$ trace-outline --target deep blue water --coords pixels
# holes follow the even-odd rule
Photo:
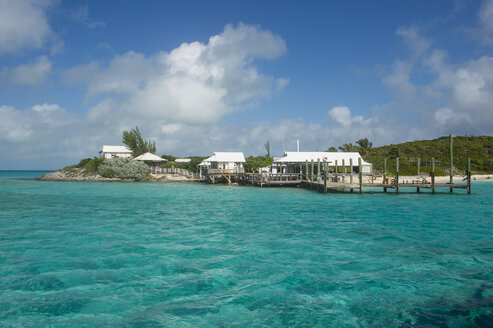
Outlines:
[[[0,327],[406,327],[492,327],[493,317],[493,182],[473,183],[473,195],[467,196],[461,191],[452,194],[323,194],[295,188],[264,188],[172,183],[96,183],[42,182],[27,179],[41,174],[38,172],[0,172]]]

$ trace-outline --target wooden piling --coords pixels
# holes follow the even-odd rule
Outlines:
[[[345,161],[346,160],[342,159],[342,166],[343,182],[347,182],[345,180],[346,167],[345,166]]]
[[[352,182],[352,170],[353,172],[352,165],[352,159],[350,159],[349,162],[349,170],[348,174],[349,172],[349,178],[351,184]]]
[[[452,188],[453,182],[453,137],[451,133],[449,136],[449,143],[450,161],[450,192],[453,192],[453,186]]]
[[[383,167],[383,184],[386,184],[387,176],[387,162],[386,158],[384,158]],[[384,192],[387,192],[387,188],[385,187],[383,188]]]
[[[359,191],[361,195],[363,193],[363,189],[362,172],[362,166],[361,157],[358,158],[359,172]]]
[[[314,178],[314,161],[312,158],[311,163],[311,168],[310,177],[310,181],[313,182]]]
[[[417,158],[417,176],[418,182],[419,184],[420,168],[420,158]],[[418,194],[420,191],[419,185],[417,188],[416,186],[417,192]]]
[[[435,160],[433,157],[431,160],[431,167],[430,171],[431,181],[431,191],[433,195],[435,192]]]
[[[308,179],[308,171],[309,169],[308,160],[306,160],[305,177],[305,185],[306,183],[305,187],[307,187]]]
[[[471,168],[470,159],[468,156],[467,161],[467,194],[470,195],[471,193]]]
[[[328,172],[328,163],[324,162],[324,193],[327,193],[327,182],[328,176],[327,178]]]
[[[321,172],[320,158],[318,158],[317,161],[317,180],[318,182],[321,176],[320,172]]]
[[[397,195],[399,192],[399,157],[397,157],[396,160],[396,168],[395,185],[395,189]]]

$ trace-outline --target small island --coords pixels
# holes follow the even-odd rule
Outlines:
[[[455,137],[455,146],[457,154],[452,164],[452,136],[429,140],[423,140],[394,145],[376,147],[367,139],[360,139],[355,144],[347,143],[339,147],[330,147],[324,152],[285,152],[283,157],[271,157],[270,142],[265,143],[266,155],[244,157],[242,152],[215,152],[211,157],[195,156],[188,158],[180,158],[170,155],[157,156],[155,142],[143,138],[138,127],[122,133],[122,142],[125,146],[104,146],[97,157],[83,159],[77,164],[41,176],[37,180],[48,181],[123,182],[200,182],[238,184],[249,184],[261,186],[299,186],[304,183],[317,184],[315,188],[321,189],[324,180],[337,183],[353,183],[353,175],[360,185],[346,186],[351,190],[372,184],[381,185],[385,190],[400,180],[404,184],[416,184],[417,188],[426,188],[432,181],[441,184],[452,182],[452,175],[456,181],[484,180],[493,179],[493,166],[491,158],[493,137]],[[450,148],[446,147],[450,141]]]

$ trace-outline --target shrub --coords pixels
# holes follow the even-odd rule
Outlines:
[[[105,158],[99,158],[96,157],[92,158],[88,158],[82,159],[79,163],[72,167],[83,169],[83,174],[90,175],[98,173],[98,167],[103,163],[104,159]]]
[[[74,165],[78,168],[82,168],[83,167],[93,159],[89,158],[84,158],[86,159],[82,159],[77,165]]]
[[[146,180],[149,178],[150,170],[148,166],[144,162],[140,161],[135,161],[131,159],[127,158],[123,158],[115,157],[116,158],[107,159],[98,167],[98,171],[101,176],[109,178],[132,179],[138,181]]]
[[[98,171],[99,166],[104,162],[104,158],[96,158],[96,157],[84,164],[84,169],[89,173],[97,173]]]

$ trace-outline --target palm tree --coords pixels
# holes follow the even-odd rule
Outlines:
[[[330,147],[325,151],[328,152],[337,152],[337,148],[332,146]]]
[[[339,145],[339,150],[341,150],[343,152],[358,152],[359,148],[351,143],[347,143],[340,146]]]
[[[156,147],[155,142],[148,140],[144,140],[142,136],[138,127],[129,131],[123,131],[122,138],[122,142],[133,152],[133,156],[136,157],[147,152],[154,153],[156,152]]]
[[[359,148],[360,152],[365,159],[367,159],[369,155],[372,151],[373,150],[372,145],[373,147],[372,142],[371,142],[366,138],[362,139],[361,139],[356,142],[359,146]]]
[[[267,157],[270,158],[271,158],[270,147],[270,143],[268,140],[267,143],[264,145],[267,152]]]

